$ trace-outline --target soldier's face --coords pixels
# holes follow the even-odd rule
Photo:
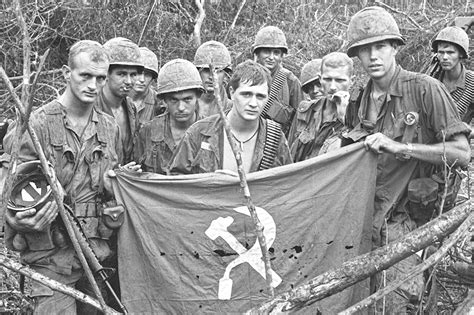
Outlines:
[[[164,98],[164,101],[167,105],[170,116],[172,120],[183,123],[195,118],[195,113],[197,104],[198,96],[195,90],[186,90],[183,91],[166,94]]]
[[[322,70],[321,81],[325,95],[330,96],[334,94],[339,91],[348,91],[352,83],[352,79],[349,70],[348,66],[337,67],[325,66],[323,63]]]
[[[75,58],[72,67],[67,66],[63,66],[63,73],[68,85],[68,89],[77,100],[84,104],[90,104],[95,102],[99,91],[105,83],[108,67],[108,61],[92,61],[90,55],[85,52],[81,52]]]
[[[125,98],[130,92],[133,87],[138,76],[138,71],[136,67],[132,66],[116,66],[108,73],[107,80],[107,84],[109,89],[116,97]]]
[[[146,70],[139,74],[138,74],[137,78],[133,87],[133,90],[139,93],[143,93],[146,92],[150,85],[153,80],[153,74],[150,72]]]
[[[212,93],[214,90],[213,81],[213,77],[210,72],[209,68],[200,68],[199,71],[202,82],[207,93]],[[223,70],[218,70],[218,78],[219,82],[218,83],[221,88],[223,85],[224,79],[228,76],[226,72]]]
[[[255,55],[256,55],[256,61],[267,68],[271,71],[273,70],[280,65],[281,62],[283,57],[283,52],[281,49],[275,48],[262,48],[258,49]]]
[[[393,46],[389,41],[378,41],[380,42],[371,43],[363,46],[358,49],[357,55],[361,62],[363,67],[368,74],[371,78],[377,80],[382,79],[391,74],[394,70],[396,65],[396,61],[395,57],[398,51],[398,47]]]
[[[323,88],[320,79],[317,79],[305,85],[305,93],[307,93],[311,100],[313,100],[321,96],[323,96]]]
[[[441,68],[445,71],[449,71],[453,69],[460,63],[461,59],[461,54],[457,47],[455,45],[442,42],[438,44],[437,52],[437,56],[440,62]]]
[[[249,85],[248,83],[244,83],[240,82],[239,87],[235,90],[230,86],[231,97],[233,104],[232,111],[231,109],[232,115],[237,115],[240,119],[248,121],[252,121],[258,119],[263,109],[264,105],[268,98],[268,86],[267,81],[259,85]]]

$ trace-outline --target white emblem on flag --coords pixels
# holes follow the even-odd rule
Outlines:
[[[230,233],[227,229],[234,221],[233,217],[228,216],[226,217],[220,217],[212,221],[205,233],[210,239],[214,240],[220,237],[240,256],[228,264],[224,273],[223,277],[219,280],[218,299],[223,300],[228,300],[231,298],[233,281],[230,277],[231,270],[242,263],[247,263],[265,279],[266,279],[265,269],[262,252],[258,241],[248,250],[238,241],[234,235]],[[256,207],[257,215],[264,227],[264,232],[267,248],[271,247],[276,237],[276,226],[272,216],[267,211],[260,207]],[[272,280],[271,286],[275,288],[282,282],[281,278],[275,271],[271,270]],[[250,216],[250,212],[246,206],[232,209],[235,211],[245,215]]]

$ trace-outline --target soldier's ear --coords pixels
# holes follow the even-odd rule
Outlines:
[[[64,78],[67,82],[69,82],[71,73],[71,70],[69,66],[67,65],[63,65],[62,70],[62,71]]]

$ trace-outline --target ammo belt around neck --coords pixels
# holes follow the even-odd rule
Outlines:
[[[262,159],[259,166],[258,170],[262,170],[272,168],[276,157],[276,156],[281,136],[281,128],[280,124],[269,119],[266,119],[267,125],[266,132],[266,136]]]
[[[466,90],[457,89],[453,92],[451,94],[456,103],[457,107],[459,113],[461,118],[465,115],[470,105],[474,98],[474,74],[471,72],[466,70],[465,77],[466,78],[465,82]]]
[[[273,104],[278,98],[278,94],[279,94],[283,86],[284,80],[286,80],[287,76],[287,75],[283,70],[282,72],[280,67],[275,75],[273,79],[269,94],[268,100],[265,104],[263,109],[261,115],[264,118],[268,118],[272,119],[272,117],[269,117],[267,113]]]

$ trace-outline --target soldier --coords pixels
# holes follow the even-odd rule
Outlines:
[[[346,109],[349,103],[349,90],[353,81],[353,62],[345,53],[333,52],[323,57],[321,69],[321,79],[324,96],[310,102],[303,101],[299,107],[296,116],[296,121],[292,124],[292,129],[296,129],[294,142],[290,142],[292,157],[295,162],[304,160],[327,152],[341,146],[341,138],[344,128]]]
[[[470,159],[470,150],[466,136],[470,130],[459,118],[455,103],[440,82],[426,75],[406,71],[397,64],[395,57],[404,41],[397,24],[392,16],[381,7],[367,7],[354,15],[349,23],[347,35],[349,44],[347,54],[351,57],[357,56],[370,79],[362,94],[354,128],[347,136],[350,140],[363,141],[367,149],[379,154],[376,181],[374,211],[374,245],[378,246],[394,240],[414,229],[428,220],[438,212],[435,206],[439,191],[445,191],[432,177],[445,178],[440,172],[445,162],[449,165],[466,166]],[[406,313],[413,309],[413,303],[417,303],[424,286],[422,275],[398,288],[396,292],[387,296],[386,313]],[[387,280],[391,281],[402,278],[420,260],[417,255],[413,255],[387,270]],[[417,185],[426,187],[418,190]]]
[[[233,104],[231,111],[227,114],[233,138],[238,142],[241,151],[244,171],[253,172],[263,169],[291,163],[288,146],[279,124],[267,119],[263,119],[260,115],[264,105],[267,100],[271,82],[270,71],[253,61],[247,61],[238,65],[229,82],[229,88]],[[229,170],[237,173],[237,167],[233,152],[225,134],[223,122],[220,115],[213,115],[197,122],[189,128],[178,148],[170,168],[172,173],[188,174],[213,172],[217,170]]]
[[[103,224],[103,216],[108,214],[108,209],[101,206],[106,202],[110,202],[112,195],[108,178],[104,176],[106,171],[115,167],[120,161],[122,152],[118,126],[112,117],[101,112],[94,107],[100,89],[105,82],[109,65],[108,57],[102,45],[94,41],[84,40],[76,43],[70,48],[68,64],[63,66],[63,73],[67,84],[65,92],[56,100],[39,108],[31,114],[30,125],[36,132],[47,159],[51,164],[64,191],[66,203],[70,206],[76,216],[83,224],[83,229],[100,261],[112,255],[109,240],[113,232]],[[5,242],[8,247],[21,252],[21,261],[36,271],[62,283],[74,286],[81,290],[88,290],[80,262],[70,242],[66,240],[65,233],[57,217],[57,207],[54,201],[50,201],[24,208],[19,211],[16,202],[22,195],[17,191],[18,196],[11,195],[8,210],[5,215]],[[31,282],[31,296],[35,298],[35,314],[76,314],[76,306],[74,298],[54,291],[36,282]],[[31,161],[39,158],[29,135],[22,137],[19,157],[20,161]],[[5,141],[7,154],[9,154],[15,133],[14,127],[7,134]],[[131,164],[126,166],[134,170],[139,170]],[[25,163],[19,165],[17,169],[24,169]],[[1,160],[8,159],[5,153]]]
[[[138,119],[136,107],[132,104],[131,100],[127,98],[133,87],[138,76],[144,69],[141,59],[139,47],[134,43],[128,39],[119,37],[108,40],[104,45],[110,60],[110,64],[105,85],[99,93],[97,104],[98,109],[114,117],[120,129],[120,134],[123,145],[123,160],[119,162],[124,164],[132,161],[133,155],[133,140],[138,130]]]
[[[195,66],[189,61],[181,59],[175,59],[165,64],[160,70],[158,76],[158,97],[162,99],[168,108],[168,112],[162,115],[155,117],[152,121],[145,123],[138,133],[134,155],[137,162],[142,165],[144,171],[166,174],[170,160],[188,127],[198,120],[199,116],[198,112],[199,108],[198,104],[198,100],[204,89],[199,73]]]
[[[270,70],[272,77],[272,85],[269,94],[268,100],[262,111],[263,118],[269,118],[281,124],[284,132],[287,135],[291,125],[295,111],[298,106],[303,99],[303,94],[300,82],[293,73],[282,66],[282,58],[288,51],[285,34],[277,27],[273,26],[267,26],[258,31],[252,49],[252,53],[256,61]]]
[[[432,44],[433,51],[435,52],[439,63],[440,71],[434,74],[434,77],[441,81],[446,87],[455,101],[460,115],[463,121],[470,122],[474,109],[474,72],[468,69],[463,65],[462,61],[468,58],[469,42],[469,37],[463,29],[452,25],[441,30]]]
[[[309,100],[314,100],[319,97],[323,96],[323,89],[321,83],[321,65],[322,59],[313,59],[304,65],[301,71],[300,80],[302,85],[302,89],[304,93],[305,93],[309,96]]]
[[[230,54],[227,48],[222,43],[215,41],[209,41],[202,44],[197,50],[194,57],[194,64],[199,71],[204,87],[204,91],[199,100],[199,115],[203,118],[219,113],[217,102],[214,92],[213,78],[208,65],[211,64],[218,70],[218,76],[221,95],[221,99],[223,102],[225,111],[229,110],[232,103],[228,98],[226,92],[228,79],[229,79],[232,72]]]
[[[144,70],[138,77],[129,96],[132,100],[137,110],[139,124],[141,125],[146,122],[151,120],[156,116],[162,114],[166,109],[159,100],[155,91],[156,81],[158,74],[158,60],[156,55],[149,49],[145,47],[140,47],[140,53],[144,67]]]

